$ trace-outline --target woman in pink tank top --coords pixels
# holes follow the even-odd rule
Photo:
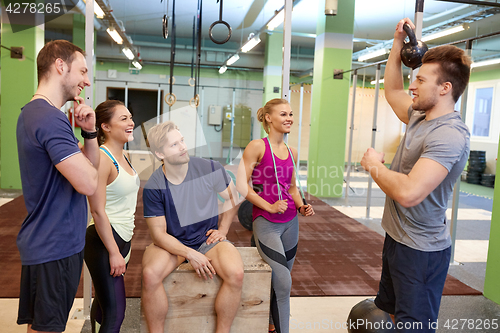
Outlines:
[[[258,110],[257,117],[269,137],[251,141],[246,148],[238,169],[237,180],[237,189],[245,198],[253,204],[253,229],[256,245],[262,258],[270,265],[273,271],[272,277],[271,312],[269,332],[289,333],[291,272],[298,244],[298,223],[297,210],[304,216],[314,215],[314,211],[311,205],[305,204],[296,185],[296,174],[294,167],[297,163],[297,153],[296,149],[288,147],[284,140],[284,134],[289,133],[293,122],[293,113],[288,102],[283,99],[272,99],[262,108]],[[251,178],[253,186],[248,186]]]

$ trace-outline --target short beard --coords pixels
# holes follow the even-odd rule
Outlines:
[[[71,91],[72,89],[70,85],[68,84],[68,80],[71,70],[71,65],[69,65],[68,68],[68,72],[66,72],[66,76],[65,79],[66,79],[63,84],[62,89],[63,97],[65,101],[74,101],[75,99],[74,93]]]
[[[426,112],[427,111],[435,107],[437,103],[437,97],[433,97],[433,98],[425,100],[426,101],[420,101],[416,103],[414,102],[412,105],[413,110]]]
[[[181,158],[180,156],[169,156],[164,158],[164,161],[169,164],[172,165],[182,165],[188,163],[190,160],[189,154],[186,153],[186,156]]]

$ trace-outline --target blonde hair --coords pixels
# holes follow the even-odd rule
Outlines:
[[[270,128],[269,124],[265,118],[265,115],[271,113],[274,106],[286,104],[287,105],[289,104],[287,100],[279,98],[269,100],[264,107],[260,108],[257,112],[257,118],[259,122],[261,122],[264,129],[267,134],[269,134]]]
[[[171,121],[167,121],[162,123],[161,123],[154,126],[148,131],[147,138],[150,150],[157,159],[161,160],[156,154],[156,152],[160,152],[165,144],[167,143],[167,133],[173,130],[180,130],[175,123]]]

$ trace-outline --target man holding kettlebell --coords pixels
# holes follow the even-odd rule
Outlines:
[[[406,18],[398,22],[394,36],[394,42],[386,67],[384,82],[386,98],[398,118],[407,125],[406,132],[399,146],[390,168],[384,166],[384,155],[369,147],[361,162],[365,170],[369,171],[374,180],[387,195],[381,224],[386,232],[382,258],[383,262],[382,275],[375,303],[379,308],[393,315],[397,332],[434,332],[451,254],[451,240],[446,213],[448,199],[455,183],[465,166],[470,150],[469,130],[462,121],[459,112],[454,111],[455,104],[464,91],[469,81],[471,61],[464,51],[454,46],[447,45],[434,48],[426,52],[422,59],[422,65],[414,81],[409,87],[413,98],[404,91],[400,52],[406,35],[402,28],[405,23],[415,28],[410,19]]]

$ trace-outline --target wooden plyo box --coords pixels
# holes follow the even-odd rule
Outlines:
[[[218,276],[207,280],[200,278],[189,263],[184,263],[171,273],[163,282],[168,298],[169,308],[165,323],[164,333],[189,333],[193,332],[200,333],[204,332],[209,333],[215,332],[216,325],[215,300],[222,281]],[[271,267],[263,261],[255,247],[238,247],[239,251],[244,263],[244,279],[240,306],[231,328],[231,333],[264,333],[268,332],[271,282]],[[141,317],[141,333],[148,333],[147,326],[142,312]]]

